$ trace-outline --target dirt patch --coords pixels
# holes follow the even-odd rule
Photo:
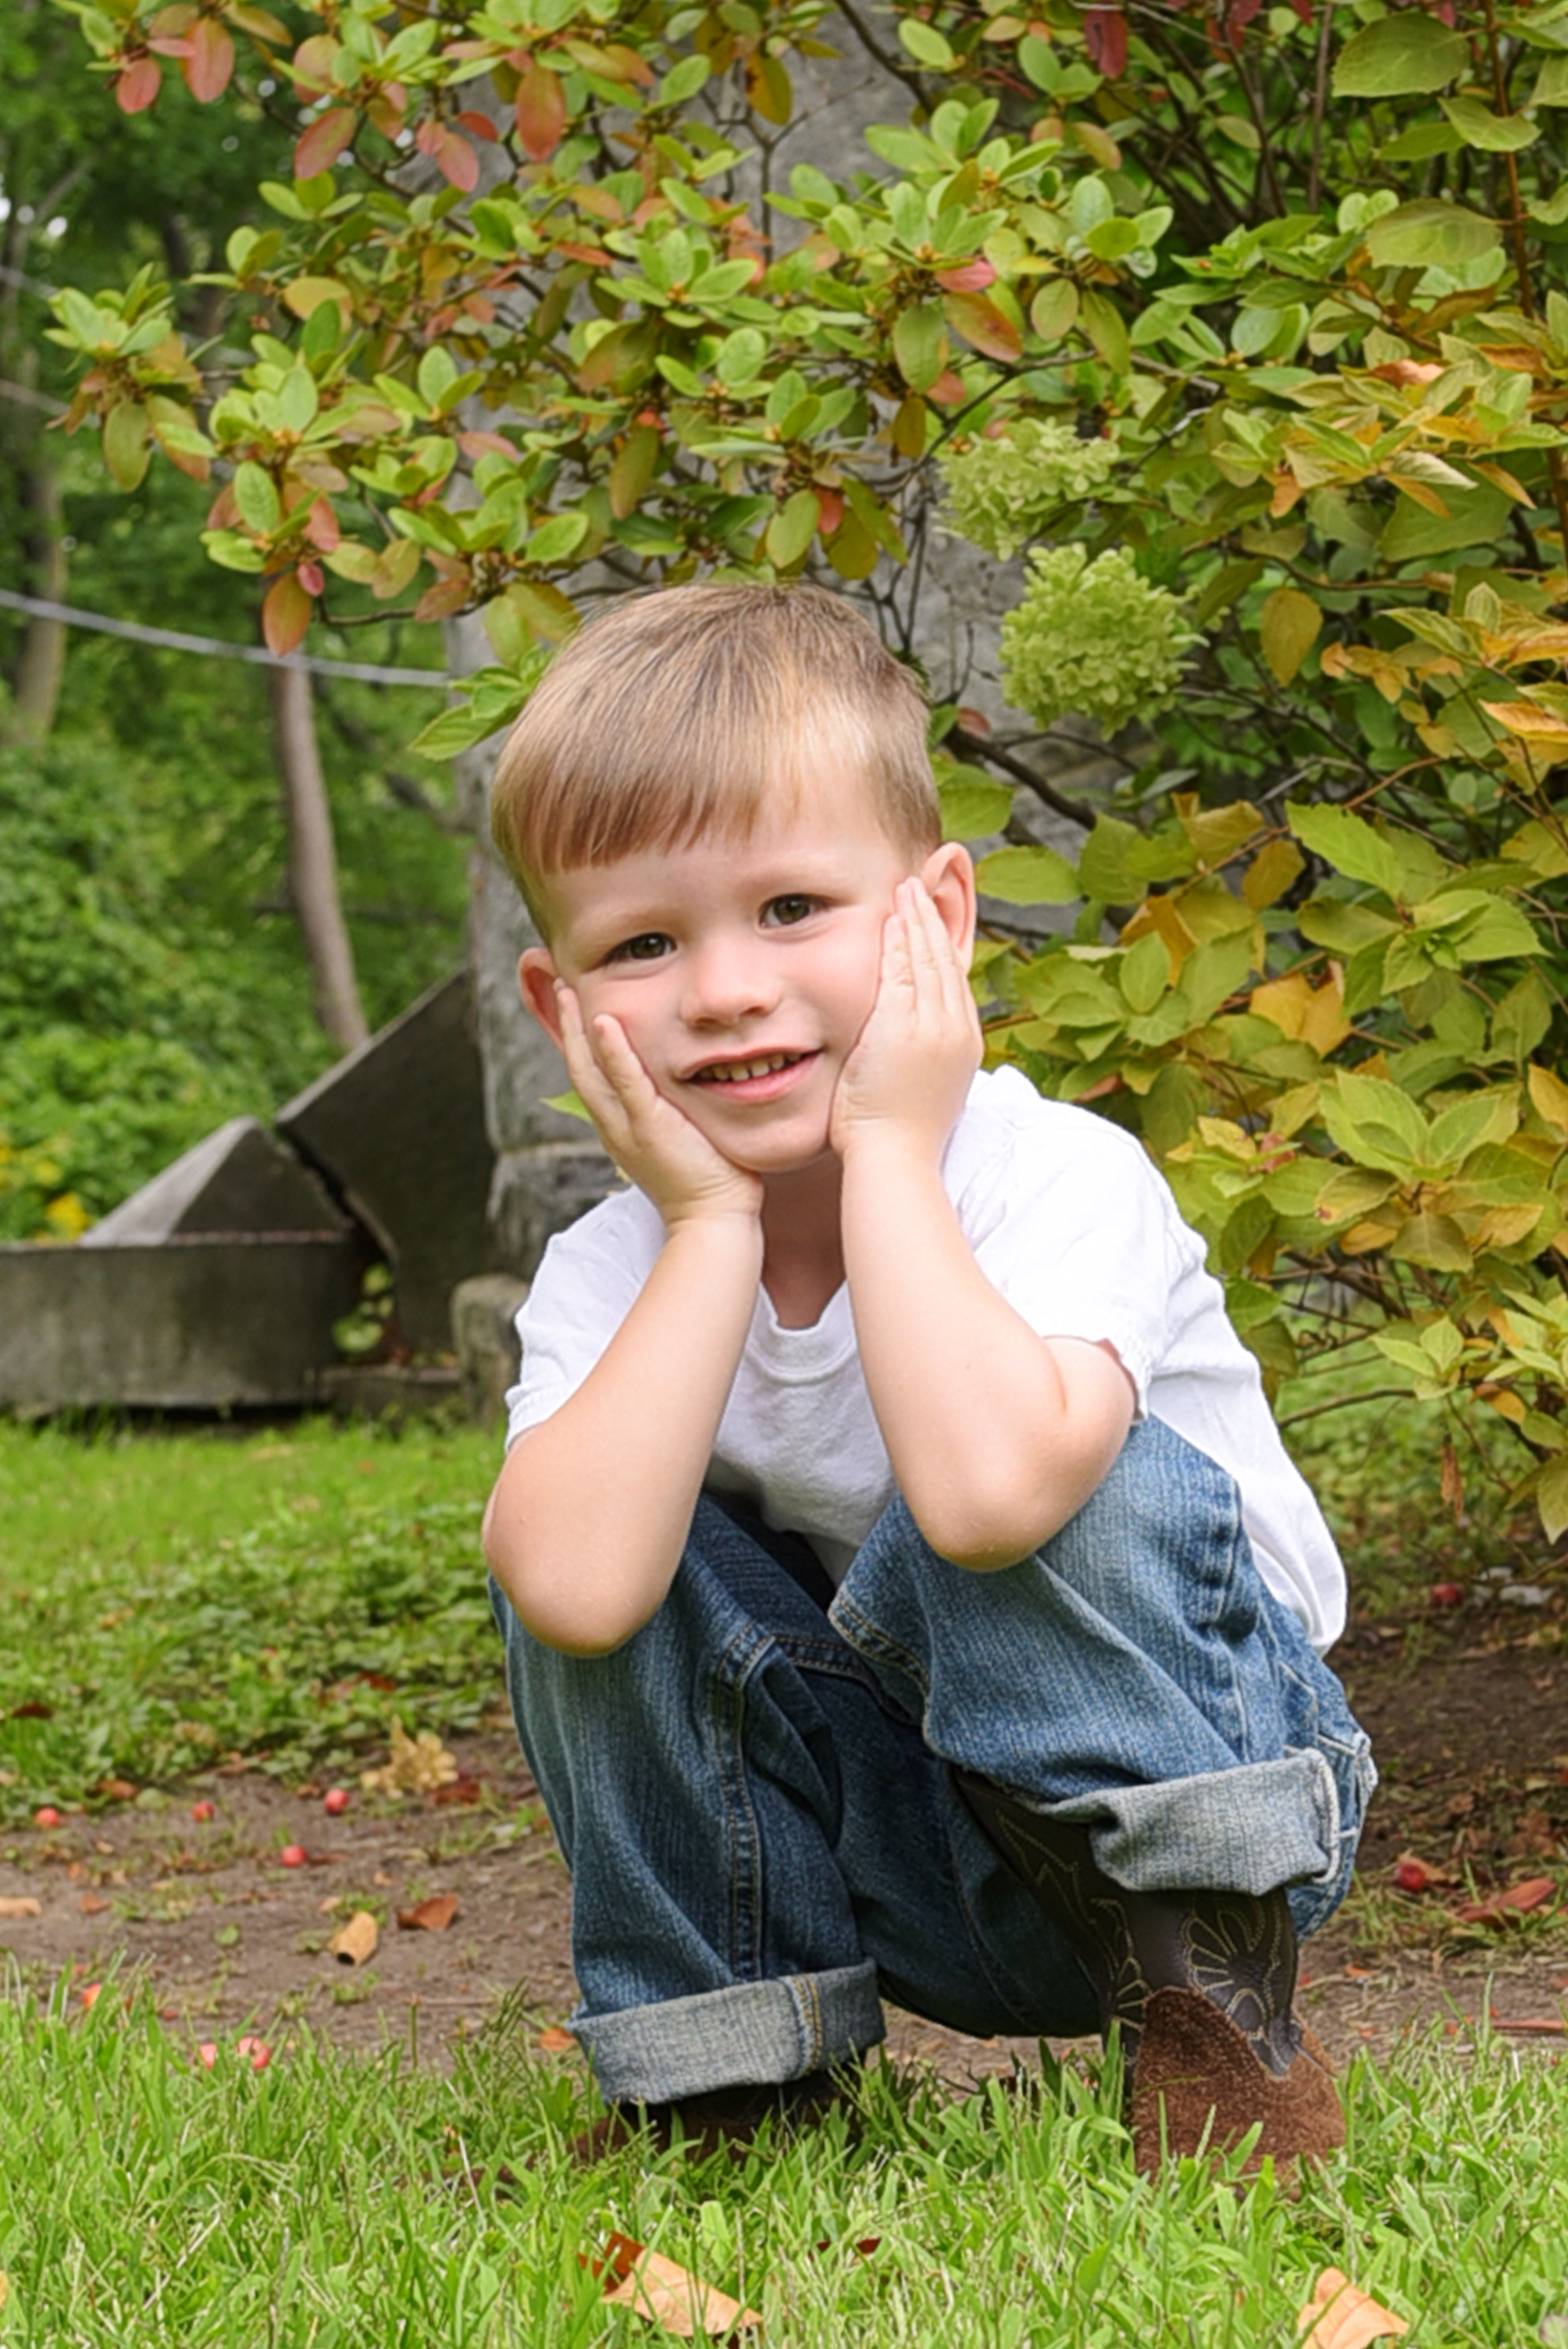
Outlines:
[[[347,1811],[330,1816],[320,1788],[288,1789],[259,1770],[210,1773],[183,1787],[19,1831],[0,1849],[0,1946],[40,1993],[65,1978],[74,1997],[107,1977],[147,1979],[167,2020],[199,2044],[255,2032],[274,2044],[301,2023],[337,2044],[365,2048],[414,2039],[422,2058],[438,2061],[501,2006],[548,2048],[573,2003],[569,1880],[510,1732],[458,1744],[459,1786],[391,1801],[353,1786]],[[1466,1609],[1355,1628],[1335,1657],[1377,1751],[1385,1780],[1367,1826],[1357,1892],[1341,1919],[1304,1953],[1304,2006],[1338,2061],[1438,2022],[1465,2039],[1476,2016],[1546,2027],[1517,2033],[1519,2044],[1562,2051],[1568,1970],[1568,1627],[1561,1610]],[[891,2016],[892,2054],[929,2064],[957,2086],[1033,2057],[1033,2042],[973,2041],[912,2017]],[[1529,1878],[1552,1878],[1553,1894],[1513,1926],[1456,1923],[1460,1905]],[[376,1917],[379,1942],[364,1965],[341,1963],[328,1944],[357,1910]],[[397,1915],[444,1894],[458,1905],[444,1930],[399,1928]],[[1392,1866],[1410,1853],[1440,1872],[1429,1891],[1408,1896],[1393,1888]],[[282,1852],[301,1846],[304,1862],[286,1867]],[[15,1902],[37,1903],[37,1914],[6,1913]]]

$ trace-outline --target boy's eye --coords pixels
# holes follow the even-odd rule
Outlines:
[[[638,935],[623,941],[610,950],[605,960],[612,962],[625,960],[644,961],[656,959],[670,950],[672,942],[665,934],[650,932]]]
[[[774,926],[790,926],[803,921],[818,909],[820,900],[805,895],[792,894],[779,896],[770,901],[766,909],[766,919]]]

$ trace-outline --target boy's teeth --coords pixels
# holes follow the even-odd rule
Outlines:
[[[727,1064],[709,1064],[698,1072],[698,1080],[704,1081],[740,1081],[749,1078],[774,1072],[792,1064],[801,1056],[795,1053],[778,1053],[752,1061]]]

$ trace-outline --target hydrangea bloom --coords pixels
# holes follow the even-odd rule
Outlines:
[[[1064,504],[1084,501],[1104,483],[1117,462],[1115,443],[1106,439],[1079,439],[1070,426],[1058,420],[1021,418],[1010,424],[1006,438],[980,440],[962,452],[951,452],[941,459],[949,522],[956,532],[999,560],[1006,560],[1039,532]]]
[[[1107,734],[1171,698],[1180,676],[1182,656],[1197,640],[1176,597],[1142,579],[1130,556],[1117,550],[1088,558],[1082,545],[1070,543],[1035,552],[1029,558],[1030,579],[1022,599],[1004,620],[1001,636],[1002,678],[1008,699],[1045,728],[1070,710],[1092,720]]]

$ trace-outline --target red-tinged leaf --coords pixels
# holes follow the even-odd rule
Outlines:
[[[304,560],[296,565],[294,575],[307,595],[313,598],[320,596],[325,592],[325,579],[321,564],[312,560]]]
[[[188,54],[181,69],[187,85],[199,102],[210,102],[221,95],[232,78],[234,65],[234,45],[225,25],[214,16],[200,16],[191,29]]]
[[[333,36],[318,33],[304,39],[295,51],[289,71],[297,89],[304,95],[324,94],[333,87],[332,68],[341,45]]]
[[[1128,28],[1126,20],[1119,8],[1090,7],[1085,13],[1083,25],[1086,45],[1091,63],[1101,75],[1111,80],[1118,79],[1126,68],[1128,56]]]
[[[698,2333],[727,2338],[740,2330],[760,2328],[762,2320],[756,2311],[745,2307],[668,2258],[620,2233],[610,2234],[603,2260],[591,2260],[581,2252],[578,2259],[603,2282],[605,2302],[628,2307],[680,2337],[694,2338]]]
[[[942,371],[929,387],[926,396],[931,402],[944,406],[961,406],[969,396],[961,378],[951,368]]]
[[[120,110],[129,116],[150,109],[158,97],[161,79],[160,69],[154,57],[145,55],[133,60],[121,70],[114,85],[115,100]]]
[[[547,160],[563,138],[567,118],[565,93],[562,79],[534,57],[521,78],[515,101],[515,119],[518,134],[524,150],[531,160]]]
[[[294,154],[294,177],[301,180],[314,179],[331,170],[352,142],[356,119],[352,108],[334,108],[309,126],[296,143]]]
[[[985,711],[970,706],[959,706],[956,714],[957,723],[969,733],[983,736],[991,731],[991,720]]]
[[[134,1799],[139,1790],[135,1784],[118,1775],[103,1779],[95,1790],[98,1795],[106,1800],[123,1803]]]
[[[1522,2035],[1568,2035],[1568,2023],[1560,2018],[1543,2017],[1504,2017],[1491,2008],[1489,2019],[1493,2030]]]
[[[206,527],[212,530],[233,530],[241,527],[241,518],[231,479],[221,487],[207,513]]]
[[[1514,1922],[1522,1916],[1541,1907],[1553,1898],[1556,1890],[1554,1880],[1549,1878],[1536,1878],[1524,1880],[1495,1895],[1487,1901],[1464,1905],[1456,1913],[1461,1922],[1501,1926]]]
[[[416,147],[431,159],[449,183],[469,193],[479,182],[479,160],[476,151],[459,134],[439,120],[430,119],[422,123],[416,135]]]
[[[399,1929],[408,1930],[444,1931],[450,1926],[459,1910],[457,1897],[449,1894],[430,1897],[407,1909],[398,1910],[397,1920]]]
[[[43,1700],[28,1700],[11,1708],[10,1717],[14,1719],[50,1719],[54,1717],[54,1708]]]
[[[483,1795],[483,1781],[469,1773],[460,1773],[456,1778],[429,1791],[428,1801],[433,1807],[470,1806],[480,1803]]]
[[[941,307],[949,325],[975,348],[990,357],[1006,363],[1016,361],[1021,354],[1021,337],[1018,329],[992,301],[977,292],[944,295]]]
[[[335,510],[327,499],[318,498],[312,502],[308,521],[311,543],[323,554],[333,552],[341,542],[341,528]]]
[[[269,650],[280,657],[295,649],[306,633],[312,615],[312,601],[291,571],[275,579],[263,600],[262,617],[263,637]]]
[[[470,135],[485,141],[497,141],[499,135],[496,127],[487,116],[476,110],[465,110],[456,117],[457,123]]]
[[[997,274],[994,266],[983,257],[977,257],[961,265],[935,272],[935,283],[944,292],[958,293],[981,291],[995,282]]]
[[[478,323],[487,326],[494,322],[496,315],[495,306],[486,295],[477,292],[470,292],[464,296],[459,306],[461,313]]]
[[[463,453],[475,460],[484,454],[494,454],[508,460],[515,459],[518,453],[514,446],[502,435],[486,430],[472,430],[459,433],[459,445]]]
[[[830,537],[841,525],[845,511],[845,502],[841,493],[836,490],[819,487],[815,492],[819,512],[819,531],[824,539]]]
[[[537,2045],[542,2053],[562,2054],[573,2051],[578,2044],[573,2034],[561,2026],[548,2026],[540,2032]]]
[[[1408,2322],[1380,2306],[1335,2268],[1326,2268],[1319,2277],[1310,2302],[1299,2313],[1297,2322],[1302,2330],[1301,2349],[1366,2349],[1374,2340],[1407,2333]]]
[[[425,591],[415,606],[414,616],[417,621],[425,622],[453,616],[466,608],[470,599],[471,590],[465,573],[456,577],[440,581]]]
[[[645,58],[623,44],[611,43],[601,53],[599,69],[612,78],[628,80],[644,87],[650,86],[655,78],[654,68]]]
[[[391,143],[397,140],[406,125],[406,98],[394,98],[392,92],[394,86],[389,85],[369,100],[366,110],[368,119],[374,127]]]

